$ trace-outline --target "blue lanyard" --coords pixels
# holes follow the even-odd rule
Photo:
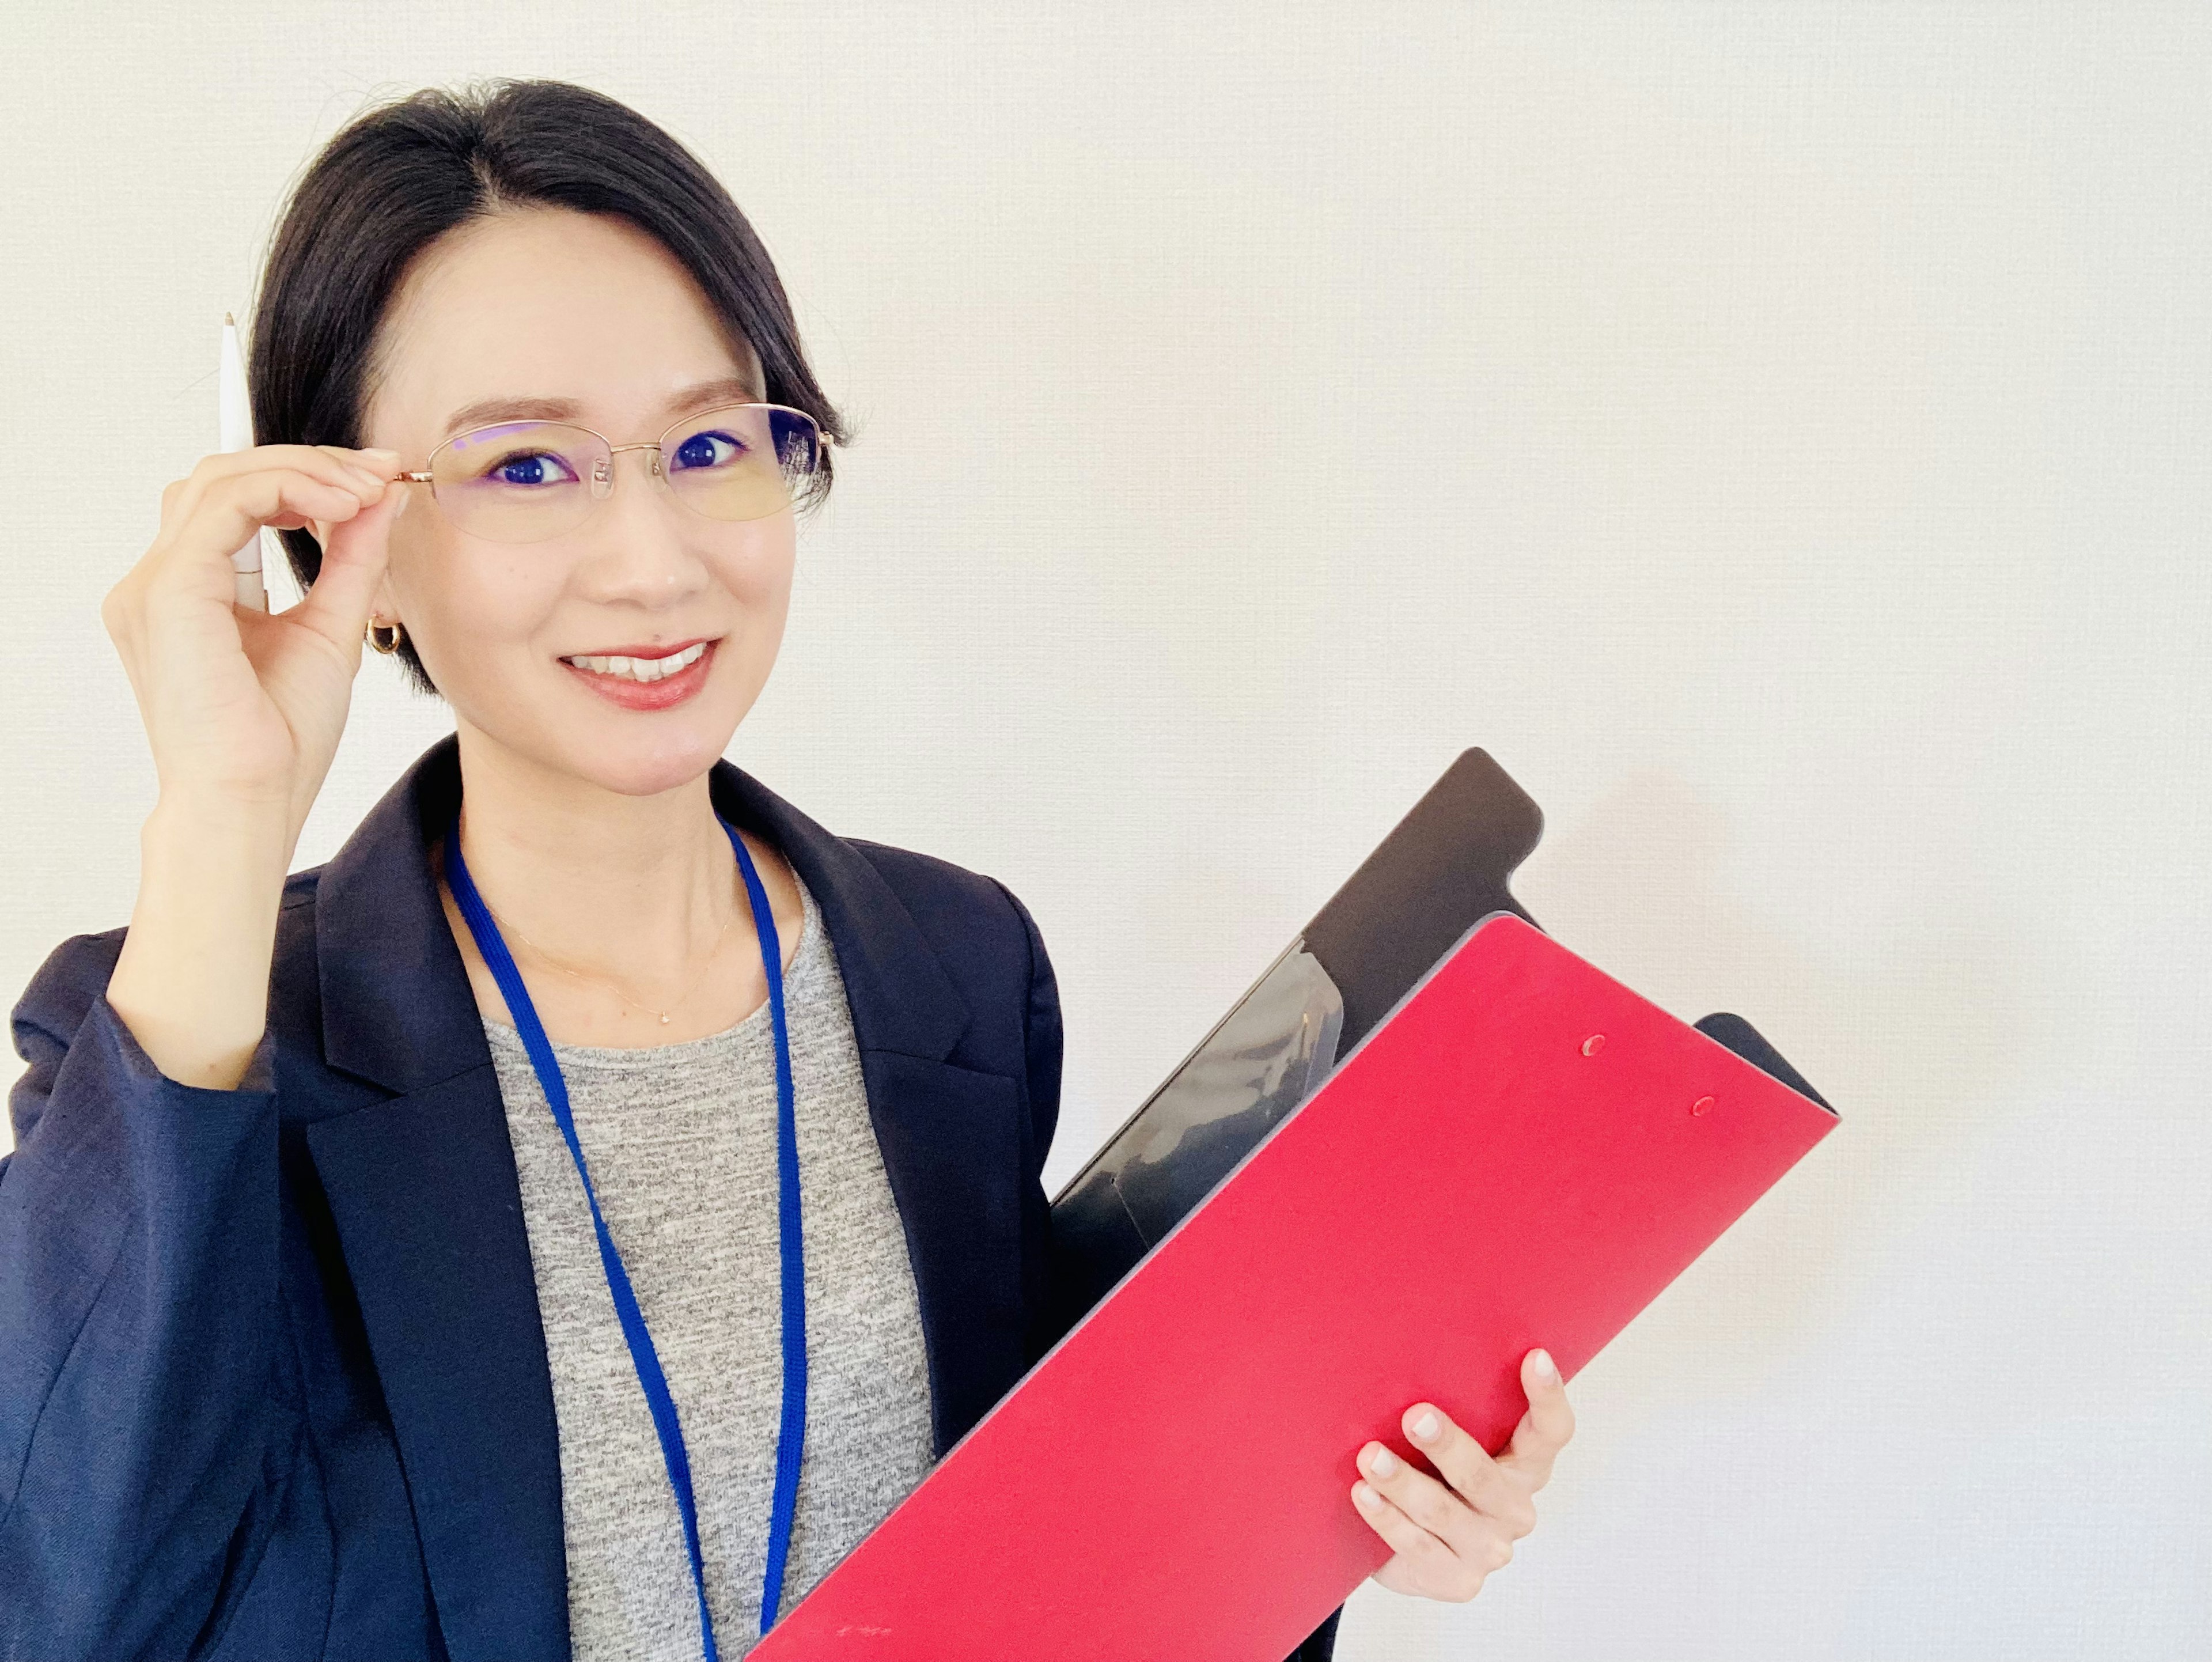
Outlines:
[[[447,883],[507,1006],[584,1187],[611,1294],[656,1429],[681,1518],[696,1594],[705,1662],[719,1662],[707,1598],[696,1504],[683,1434],[658,1355],[596,1197],[576,1132],[563,1078],[520,972],[470,875],[461,852],[458,814],[444,846]],[[764,1635],[777,1617],[794,1513],[805,1432],[806,1374],[804,1272],[794,1099],[778,933],[765,892],[747,849],[735,829],[723,821],[745,882],[768,983],[776,1058],[782,1370],[781,1414],[759,1626]]]

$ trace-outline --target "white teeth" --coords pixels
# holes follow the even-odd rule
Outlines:
[[[573,656],[563,661],[598,674],[615,675],[646,685],[677,673],[699,661],[704,654],[708,643],[700,642],[661,658],[591,655]]]

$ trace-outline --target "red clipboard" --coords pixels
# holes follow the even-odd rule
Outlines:
[[[1475,923],[1299,1106],[1024,1378],[749,1654],[761,1662],[808,1659],[1277,1662],[1390,1556],[1349,1501],[1356,1451],[1374,1438],[1425,1469],[1397,1427],[1405,1407],[1428,1399],[1499,1452],[1525,1409],[1519,1358],[1540,1343],[1571,1377],[1838,1123],[1835,1115],[1613,980],[1519,918],[1500,913]]]

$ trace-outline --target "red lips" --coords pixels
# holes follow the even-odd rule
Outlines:
[[[664,710],[678,706],[696,694],[704,685],[715,659],[719,642],[708,642],[698,660],[681,671],[652,682],[640,682],[621,675],[597,673],[563,659],[563,667],[598,696],[622,709],[641,711]],[[573,655],[658,659],[671,656],[700,642],[695,640]]]

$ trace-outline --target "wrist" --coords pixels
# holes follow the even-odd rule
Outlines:
[[[270,967],[291,839],[288,815],[227,797],[183,798],[165,792],[142,831],[141,880],[137,904],[108,989],[109,1003],[161,1071],[181,1083],[228,1089],[241,1077],[264,1028]]]
[[[281,831],[288,822],[291,804],[289,792],[282,789],[244,790],[206,783],[178,783],[165,779],[161,782],[155,802],[146,821],[148,830],[185,825],[249,834],[259,828],[273,826]]]
[[[164,788],[141,829],[142,879],[175,871],[197,881],[215,881],[237,898],[240,884],[255,886],[271,880],[281,890],[296,834],[289,804],[280,799],[267,801],[220,793],[191,793]]]

